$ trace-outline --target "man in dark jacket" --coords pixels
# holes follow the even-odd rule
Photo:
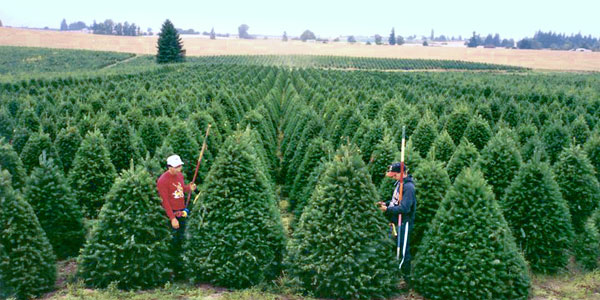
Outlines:
[[[385,215],[389,222],[395,226],[397,225],[399,216],[403,219],[400,228],[397,228],[397,234],[399,238],[395,237],[398,244],[397,245],[400,250],[401,268],[405,282],[410,285],[411,259],[409,237],[411,231],[414,225],[414,221],[416,209],[416,202],[415,189],[412,177],[409,173],[408,168],[405,166],[403,178],[401,174],[401,163],[395,163],[390,165],[386,176],[397,180],[396,185],[392,199],[387,203],[379,202],[379,208]],[[400,195],[400,180],[403,179],[403,184],[402,195]]]

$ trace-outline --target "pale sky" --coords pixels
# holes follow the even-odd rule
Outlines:
[[[485,37],[488,33],[499,33],[502,38],[520,39],[532,35],[538,30],[570,34],[580,32],[585,35],[600,36],[600,0],[549,1],[545,0],[453,0],[406,1],[374,0],[367,1],[315,0],[287,1],[275,0],[233,1],[229,0],[197,1],[186,0],[174,1],[103,0],[97,1],[65,0],[49,1],[3,0],[0,6],[0,19],[4,25],[16,27],[59,28],[63,17],[69,23],[83,21],[88,25],[110,19],[116,22],[136,23],[144,32],[149,26],[156,34],[166,18],[170,19],[177,28],[192,29],[200,32],[207,31],[214,27],[216,32],[236,34],[238,26],[244,23],[249,25],[249,34],[281,35],[286,30],[289,37],[298,36],[306,29],[313,31],[318,37],[328,38],[344,35],[371,36],[377,34],[387,37],[394,26],[397,35],[409,36],[414,34],[429,36],[433,28],[435,35],[471,37],[473,30]]]

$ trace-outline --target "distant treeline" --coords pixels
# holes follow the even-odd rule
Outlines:
[[[551,32],[547,32],[537,31],[533,38],[526,38],[518,42],[518,48],[523,49],[543,49],[566,50],[581,48],[597,51],[600,51],[600,40],[591,36],[592,35],[584,36],[579,33],[575,35],[571,34],[570,36],[563,34],[559,34]]]
[[[91,26],[87,26],[84,22],[80,21],[72,23],[68,25],[64,18],[61,23],[60,29],[61,31],[76,30],[89,29],[95,34],[115,35],[128,36],[135,36],[142,35],[142,33],[139,26],[134,23],[129,24],[129,22],[120,23],[116,23],[110,19],[105,20],[104,22],[98,23],[95,21]]]
[[[489,47],[501,47],[510,48],[514,47],[515,43],[513,39],[501,39],[498,33],[492,36],[492,34],[488,34],[486,38],[484,39],[481,38],[480,35],[473,31],[473,36],[465,43],[469,47],[476,47],[480,46]]]

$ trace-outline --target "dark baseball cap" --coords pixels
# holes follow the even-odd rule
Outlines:
[[[402,164],[401,162],[396,162],[392,164],[388,167],[388,172],[400,173],[401,172],[401,168]],[[405,173],[409,172],[408,171],[408,168],[405,163],[404,168]]]

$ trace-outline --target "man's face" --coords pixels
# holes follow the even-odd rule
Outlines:
[[[397,172],[387,172],[385,176],[396,180],[401,180],[402,176],[401,177],[401,173]]]
[[[169,172],[174,175],[180,173],[181,173],[182,167],[182,165],[175,167],[171,167],[170,165],[169,170]]]

